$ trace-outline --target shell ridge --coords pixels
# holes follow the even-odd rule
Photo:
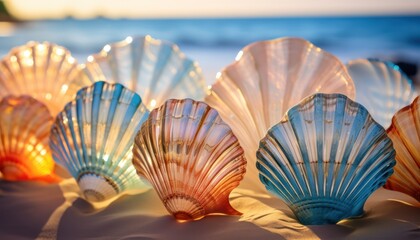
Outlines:
[[[340,144],[340,140],[342,136],[343,132],[342,133],[344,119],[346,114],[345,109],[345,102],[338,99],[336,102],[336,106],[334,110],[334,118],[330,121],[333,121],[333,128],[332,130],[334,133],[331,141],[330,152],[328,153],[329,159],[327,159],[328,164],[327,169],[328,167],[327,176],[325,182],[325,186],[326,192],[325,196],[332,196],[334,191],[333,185],[335,181],[334,176],[335,178],[334,170],[336,166],[339,149]]]
[[[124,95],[123,91],[124,87],[119,84],[112,84],[112,97],[109,102],[109,106],[106,106],[107,110],[107,126],[103,132],[104,136],[101,137],[102,144],[101,144],[103,148],[112,148],[108,155],[108,159],[109,167],[114,166],[113,168],[108,170],[112,171],[119,165],[113,165],[112,163],[114,160],[119,158],[119,156],[114,156],[121,143],[122,134],[125,130],[129,123],[120,122],[119,119],[121,117],[126,117],[126,115],[122,116],[117,110],[116,106],[120,104],[125,104],[121,102]],[[102,102],[103,94],[105,94],[104,89],[103,90],[104,85],[101,85],[98,89],[98,100]],[[110,108],[110,106],[115,106],[115,110]],[[94,86],[94,90],[96,90],[96,83]],[[94,95],[92,99],[93,101],[96,97]],[[111,130],[111,126],[115,125]],[[128,117],[131,119],[132,115]],[[125,113],[127,115],[127,109]],[[109,147],[113,145],[115,147]],[[112,110],[115,112],[110,112]]]
[[[101,103],[101,93],[99,92],[95,93],[97,89],[94,89],[93,98],[92,96],[91,105],[92,103],[91,112],[90,116],[91,114],[90,122],[91,126],[90,137],[91,145],[93,146],[91,149],[91,158],[98,158],[96,150],[97,145],[97,140],[99,140],[98,142],[101,143],[101,139],[97,139],[98,137],[98,124],[99,114],[101,114],[99,111]],[[95,97],[96,93],[99,97]],[[105,137],[104,140],[106,139]]]
[[[55,148],[56,145],[59,145],[62,149],[68,146],[69,146],[69,144],[68,139],[64,138],[61,138],[56,140],[52,139],[51,138],[49,142],[51,150],[52,150],[54,159],[67,159],[72,158],[70,159],[75,159],[73,151],[69,151],[69,155],[63,151],[62,152],[59,148]],[[72,174],[77,174],[77,169],[76,171],[75,166],[68,161],[60,161],[57,163],[67,168],[71,173]],[[51,135],[58,134],[64,134],[65,130],[63,125],[56,125],[52,128],[50,136]],[[56,118],[56,119],[60,118],[60,113]],[[61,157],[59,158],[58,158],[54,155],[58,155]],[[51,143],[54,142],[54,144]],[[63,157],[66,156],[66,158]]]
[[[99,159],[103,159],[104,157],[105,151],[108,141],[110,141],[109,137],[111,130],[112,125],[113,127],[114,121],[114,115],[117,110],[118,105],[118,101],[110,101],[109,106],[109,108],[107,112],[99,112],[99,107],[98,105],[98,110],[99,114],[104,113],[102,114],[106,114],[105,126],[103,140],[106,142],[101,142],[99,150],[100,156],[99,154]],[[117,88],[113,88],[115,89],[115,93],[113,95],[114,98],[119,98],[121,93]],[[106,166],[111,166],[111,161],[106,161],[109,162]],[[95,146],[97,145],[92,145]]]
[[[196,182],[199,185],[196,185],[196,194],[201,198],[208,194],[212,197],[218,195],[217,192],[218,183],[227,182],[227,179],[229,172],[225,169],[232,164],[228,161],[221,162],[219,158],[212,156],[216,151],[222,147],[226,147],[225,151],[228,152],[231,145],[226,146],[227,141],[230,139],[226,139],[232,135],[225,135],[225,137],[213,148],[212,153],[208,158],[208,163],[201,169],[207,173],[207,175],[201,174],[199,178]],[[206,191],[201,191],[202,187],[206,189]],[[208,186],[214,187],[210,190]]]
[[[195,70],[193,69],[197,67],[195,66],[194,66],[192,61],[187,59],[183,59],[182,62],[182,66],[181,70],[177,71],[177,72],[174,77],[173,76],[174,81],[171,81],[168,88],[163,92],[165,93],[160,95],[163,96],[171,96],[171,98],[173,94],[178,88],[179,90],[179,86],[183,79],[190,78],[192,78],[188,75]],[[185,90],[190,90],[187,85],[184,89]],[[164,99],[159,99],[160,102]],[[189,97],[190,93],[186,96]]]
[[[82,169],[85,165],[84,157],[82,154],[79,144],[78,139],[80,142],[80,138],[77,137],[77,132],[76,132],[79,127],[77,120],[77,112],[76,108],[79,107],[76,105],[80,104],[78,99],[75,100],[75,101],[66,105],[64,112],[58,114],[68,115],[68,124],[70,133],[72,137],[71,140],[73,142],[74,150],[77,156],[77,163],[78,161],[80,168],[78,169]],[[67,146],[69,147],[73,145],[69,145],[70,141],[66,141]],[[55,122],[64,128],[64,124],[63,126],[60,121],[59,123]],[[77,125],[74,124],[73,120],[76,120]],[[66,133],[65,129],[62,133]],[[79,175],[79,171],[77,171],[77,175]],[[73,153],[73,150],[68,152]],[[66,138],[66,140],[70,140],[68,139]]]
[[[152,75],[153,76],[150,83],[149,88],[149,90],[150,94],[145,94],[147,99],[150,99],[153,95],[153,93],[157,90],[156,88],[158,81],[156,80],[160,78],[169,62],[170,57],[172,54],[171,50],[173,49],[168,46],[162,45],[159,49],[158,58],[157,56],[158,61],[155,64]]]
[[[22,78],[20,82],[22,83],[18,85],[20,86],[19,87],[20,91],[18,91],[18,93],[22,93],[27,91],[27,86],[26,84],[22,84],[24,81],[25,83],[27,78],[25,68],[22,62],[20,61],[22,61],[19,56],[17,59],[17,62],[18,66],[16,70],[21,70],[20,73]]]
[[[247,113],[248,118],[252,119],[253,130],[257,129],[258,135],[259,136],[261,136],[260,129],[256,124],[255,126],[255,122],[259,122],[260,114],[258,113],[259,109],[255,109],[255,112],[251,111],[253,110],[251,102],[246,100],[250,93],[246,92],[242,94],[241,99],[242,99],[241,103],[246,106],[246,108],[240,110],[245,110]],[[241,85],[239,81],[235,81],[231,76],[231,75],[230,71],[226,71],[225,70],[224,75],[226,75],[220,78],[231,80],[229,82],[233,84],[237,89],[241,89]],[[254,97],[251,99],[262,99],[261,94],[255,91],[254,90],[252,96]],[[245,129],[250,133],[252,137],[254,131],[251,131],[245,127]],[[255,97],[256,92],[259,96]],[[248,124],[242,123],[246,126]],[[221,103],[225,105],[227,104],[225,103]],[[265,120],[261,122],[266,122]],[[231,101],[226,101],[229,102]],[[230,118],[225,118],[228,119]]]
[[[199,142],[195,145],[195,149],[199,149],[196,155],[199,156],[206,155],[206,161],[199,169],[197,165],[199,162],[192,161],[194,164],[192,169],[195,169],[195,171],[200,170],[201,173],[205,172],[207,175],[200,174],[196,180],[194,177],[193,181],[194,185],[193,194],[201,198],[201,197],[212,193],[207,191],[214,190],[207,187],[212,184],[216,177],[211,171],[217,162],[218,159],[214,157],[214,153],[219,150],[219,147],[222,147],[222,141],[224,144],[226,136],[222,139],[214,146],[208,146],[209,138],[213,132],[217,131],[221,125],[218,121],[220,119],[217,113],[213,110],[206,106],[206,111],[201,118],[200,124],[197,130],[197,135],[201,135],[204,132],[209,132],[209,134],[206,134],[204,138],[201,136]],[[209,155],[201,153],[204,151],[209,151],[207,147],[211,148],[211,152]]]
[[[305,195],[307,192],[307,188],[305,188],[305,182],[302,175],[300,171],[301,166],[298,163],[297,158],[301,156],[301,152],[293,148],[293,146],[298,146],[297,138],[293,129],[292,125],[289,123],[287,124],[275,129],[273,132],[269,131],[269,136],[268,140],[276,147],[276,152],[278,153],[281,151],[286,159],[291,159],[290,163],[281,159],[272,154],[272,158],[275,159],[277,164],[287,176],[286,181],[289,182],[291,178],[294,180],[293,185],[294,186],[293,190],[297,192],[296,187],[300,190],[300,193],[295,192],[295,194],[300,195]],[[281,144],[279,140],[288,139],[280,137],[285,134],[290,137],[293,141],[293,145],[289,144],[290,143]],[[266,151],[272,153],[266,146]],[[285,131],[279,131],[282,127]],[[273,173],[277,173],[275,172],[273,167]]]
[[[381,170],[386,166],[391,165],[395,165],[395,161],[389,160],[387,161],[383,161],[376,165],[372,164],[368,167],[361,168],[358,174],[359,180],[354,183],[354,187],[359,186],[358,191],[355,191],[354,188],[349,193],[348,191],[349,201],[356,201],[357,198],[362,199],[368,198],[370,194],[378,188],[384,185],[385,180],[377,180],[382,179],[381,176],[385,178],[385,179],[389,177],[393,172],[392,168],[389,168],[385,171]],[[390,151],[389,153],[385,153],[383,159],[387,158],[388,159],[394,159],[395,153]],[[372,181],[378,184],[374,184],[373,187],[366,189],[366,185]],[[366,172],[366,175],[361,173]]]
[[[138,173],[144,176],[150,182],[155,186],[163,190],[162,186],[157,184],[156,178],[160,179],[161,175],[154,170],[157,169],[156,164],[158,162],[154,154],[148,154],[148,153],[152,152],[154,153],[158,152],[158,145],[154,138],[148,140],[145,137],[145,135],[149,135],[153,138],[152,131],[149,130],[153,127],[148,120],[144,124],[145,127],[140,130],[143,133],[137,137],[136,137],[135,141],[136,145],[139,141],[139,138],[145,139],[144,143],[147,145],[135,149],[135,151],[133,147],[134,156],[138,156],[140,155],[143,157],[147,154],[148,162],[150,162],[150,165],[139,161],[135,161],[135,158],[133,158],[133,165],[142,165],[142,168],[136,168]],[[138,172],[143,169],[147,169],[148,171],[144,171]],[[162,195],[158,194],[161,199],[162,199]],[[148,152],[147,150],[143,148],[147,148]],[[149,170],[151,173],[149,175]],[[150,113],[153,114],[154,112]],[[160,191],[157,192],[160,193]]]
[[[405,148],[413,160],[419,158],[420,156],[418,149],[417,150],[415,146],[416,144],[414,143],[420,143],[420,134],[416,134],[413,140],[413,138],[406,129],[406,125],[402,122],[395,122],[394,124],[393,122],[394,128],[396,128],[400,137],[400,139],[403,144],[403,148]],[[417,132],[418,133],[420,133],[420,115],[419,106],[417,106],[417,110],[413,107],[416,102],[420,103],[420,98],[418,97],[417,99],[413,101],[413,106],[410,106],[409,110],[404,112],[406,116],[406,118],[410,118],[410,124],[414,125]],[[420,161],[416,161],[417,163],[417,167],[420,168]],[[403,115],[403,112],[399,114]],[[404,162],[406,161],[401,161]]]
[[[336,179],[340,180],[344,178],[347,174],[346,170],[347,168],[347,164],[351,164],[354,160],[351,155],[352,150],[353,146],[357,143],[359,131],[363,126],[366,121],[367,115],[367,111],[363,111],[360,107],[355,114],[355,116],[351,113],[347,112],[345,116],[349,120],[354,119],[349,123],[344,120],[344,125],[348,124],[349,128],[349,133],[353,134],[345,134],[347,135],[345,139],[343,144],[345,149],[340,159],[341,159],[339,166],[338,172],[336,172]],[[343,190],[342,187],[343,181],[335,181],[333,189],[335,190],[334,196],[337,197],[341,196]],[[351,107],[348,99],[346,103],[346,108]]]
[[[55,93],[57,89],[57,84],[62,84],[62,81],[59,75],[60,75],[60,71],[58,71],[59,70],[63,71],[65,58],[65,55],[62,55],[59,60],[57,65],[57,71],[56,71],[54,72],[55,76],[52,78],[56,80],[51,84],[53,85],[52,89]],[[49,57],[46,59],[46,63],[44,67],[43,75],[41,79],[43,79],[42,83],[44,88],[45,87],[47,86],[47,82],[45,80],[47,79],[48,71],[49,70],[47,66],[50,66],[51,60],[50,62],[51,58]],[[54,48],[50,48],[49,47],[47,56],[53,56],[52,55],[53,51],[57,46],[52,47]],[[38,65],[34,63],[34,66]],[[69,74],[71,73],[66,73]]]
[[[315,125],[316,139],[316,147],[315,145],[317,161],[318,163],[315,170],[313,174],[317,177],[316,178],[317,194],[323,196],[325,195],[324,186],[324,180],[325,178],[324,173],[323,162],[325,161],[323,152],[325,139],[323,134],[325,131],[324,123],[324,119],[325,117],[323,112],[324,110],[322,105],[319,105],[315,104],[314,121]]]
[[[195,173],[198,169],[197,165],[198,163],[192,157],[201,156],[203,151],[205,150],[208,134],[204,139],[201,135],[203,131],[207,131],[204,129],[205,125],[209,132],[214,126],[214,121],[211,126],[207,126],[208,123],[206,123],[207,118],[214,118],[210,113],[210,108],[203,105],[204,109],[195,130],[195,133],[191,142],[192,144],[191,149],[199,149],[196,154],[191,153],[187,155],[187,160],[186,164],[187,168],[193,170],[193,174],[186,174],[185,182],[189,183],[188,185],[192,184],[191,189],[191,193],[193,196],[200,195],[200,191],[206,192],[208,186],[202,186],[205,182],[204,175],[199,175],[198,179],[195,178]],[[200,169],[202,173],[203,172],[208,172],[208,167],[207,169],[205,165]],[[183,139],[187,137],[182,136]],[[191,163],[191,166],[188,165]]]
[[[279,193],[285,194],[285,199],[291,199],[292,196],[303,195],[305,191],[301,186],[304,184],[300,176],[295,174],[299,171],[296,168],[296,164],[283,164],[281,160],[277,156],[277,155],[270,151],[266,145],[262,145],[262,152],[257,152],[257,156],[263,156],[262,154],[265,153],[264,158],[258,158],[257,165],[257,169],[259,166],[260,172],[260,180],[262,176],[263,177],[270,182],[271,187],[278,188],[279,184],[283,185],[284,180],[295,187],[290,189],[294,192],[289,194],[289,190],[286,188],[279,189]],[[272,136],[270,131],[266,142],[274,141],[273,146],[280,149],[284,152],[286,156],[290,156],[292,160],[294,155],[286,155],[289,150],[283,149],[288,146],[287,144],[283,145],[280,144],[276,141],[282,138],[276,136]],[[280,152],[277,148],[275,152]],[[283,171],[278,171],[280,167]],[[277,162],[277,166],[273,164]],[[271,159],[271,162],[266,160]],[[286,192],[288,193],[286,198]],[[277,182],[272,182],[274,180]],[[285,176],[282,174],[286,174]],[[301,190],[298,192],[296,191]]]
[[[144,56],[144,51],[143,51],[145,43],[144,39],[140,40],[139,38],[140,41],[134,41],[133,39],[131,49],[132,49],[131,54],[132,64],[130,70],[131,68],[131,72],[132,78],[131,76],[132,89],[137,91],[138,85],[137,79],[138,80],[140,79],[140,75],[141,63]]]
[[[115,57],[111,57],[113,56],[111,53],[110,55],[106,55],[105,60],[106,58],[109,62],[110,68],[113,69],[119,69],[119,66],[118,61]],[[120,72],[118,71],[111,71],[112,79],[116,82],[117,82],[121,81],[120,76]],[[114,52],[115,52],[114,48],[111,47],[111,51]]]
[[[301,186],[306,188],[304,191],[305,195],[311,195],[315,193],[314,185],[315,185],[314,177],[310,168],[310,161],[307,147],[305,139],[305,133],[307,129],[303,129],[302,124],[303,126],[304,121],[301,117],[297,108],[296,111],[293,110],[289,112],[289,116],[291,120],[290,122],[294,133],[297,140],[299,150],[301,154],[302,161],[299,165],[302,171],[295,172],[297,173],[301,172],[303,180],[307,183]],[[300,126],[297,125],[299,122]],[[300,162],[296,162],[297,164]]]
[[[379,160],[376,159],[385,159],[392,158],[392,156],[388,156],[393,153],[391,152],[388,153],[377,148],[382,147],[377,145],[384,145],[379,143],[371,147],[368,152],[365,153],[368,160],[363,163],[364,164],[357,163],[351,166],[351,171],[348,175],[344,181],[349,183],[344,190],[343,188],[342,196],[348,196],[350,199],[352,196],[352,194],[356,188],[361,191],[365,191],[364,187],[357,188],[361,184],[367,185],[372,179],[375,180],[375,176],[383,172],[382,168],[386,165],[391,164],[388,162],[382,161],[378,164],[374,164]],[[387,146],[383,146],[383,149],[386,149],[390,147],[388,142]],[[386,136],[382,135],[382,139]],[[379,139],[375,141],[380,141]]]
[[[363,172],[365,175],[365,171],[361,170],[357,173],[357,169],[360,165],[364,165],[367,168],[368,165],[375,161],[373,157],[375,148],[378,144],[371,145],[368,143],[379,141],[383,137],[383,133],[376,131],[376,125],[369,124],[370,119],[366,117],[362,128],[356,128],[360,130],[357,134],[354,144],[346,146],[347,148],[351,148],[351,152],[349,156],[350,161],[341,165],[344,167],[343,178],[341,182],[349,183],[345,187],[338,192],[338,197],[347,196],[347,189],[354,187],[352,184],[352,179],[358,179],[359,173]],[[367,135],[362,131],[367,128],[371,131]],[[354,152],[358,152],[355,156]]]

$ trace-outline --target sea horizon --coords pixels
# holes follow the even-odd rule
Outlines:
[[[337,56],[344,62],[357,58],[374,58],[395,61],[406,61],[419,65],[420,61],[420,15],[386,16],[374,15],[376,16],[324,16],[312,17],[308,16],[290,17],[226,18],[176,18],[154,19],[112,19],[101,17],[90,19],[76,19],[70,17],[58,20],[40,20],[9,23],[8,31],[0,31],[0,56],[7,54],[11,48],[24,44],[29,41],[46,41],[53,42],[68,48],[81,64],[88,56],[101,50],[104,45],[122,40],[129,36],[137,36],[150,35],[154,38],[170,41],[178,45],[187,56],[199,62],[208,78],[213,78],[219,70],[233,61],[237,53],[244,47],[254,42],[285,37],[297,37],[305,39],[319,47]]]

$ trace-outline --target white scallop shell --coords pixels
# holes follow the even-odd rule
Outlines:
[[[348,71],[353,80],[356,87],[356,100],[366,107],[376,121],[386,128],[390,125],[392,117],[398,110],[407,105],[409,105],[418,94],[414,87],[413,83],[399,67],[393,63],[370,59],[359,59],[348,62],[347,67]]]
[[[79,71],[77,63],[68,50],[63,47],[50,43],[29,42],[25,45],[21,46],[12,49],[0,62],[0,98],[10,94],[17,95],[29,95],[42,102],[46,105],[53,116],[54,116],[63,108],[65,104],[73,99],[77,91],[82,87],[89,85],[91,82],[86,79],[76,78]]]
[[[282,38],[273,40],[254,43],[246,47],[238,54],[236,61],[221,71],[216,82],[212,87],[210,95],[206,97],[206,102],[218,110],[223,119],[231,126],[233,131],[240,141],[245,150],[247,159],[250,163],[242,186],[262,191],[262,187],[258,184],[258,173],[253,166],[256,160],[255,153],[258,148],[259,140],[264,137],[268,129],[273,125],[279,122],[286,111],[305,97],[317,92],[330,93],[342,93],[352,98],[354,94],[354,85],[343,64],[335,57],[305,40],[296,38]]]
[[[172,43],[155,39],[149,36],[130,38],[129,37],[123,41],[107,45],[103,49],[100,53],[89,56],[82,73],[83,77],[93,81],[103,80],[120,83],[142,96],[143,101],[149,110],[159,106],[166,100],[170,98],[193,98],[199,100],[203,99],[206,93],[206,85],[200,68],[197,63],[188,58],[179,50],[178,46]]]

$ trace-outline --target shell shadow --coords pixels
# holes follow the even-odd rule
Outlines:
[[[197,235],[202,239],[231,239],[241,236],[241,239],[282,239],[282,237],[276,234],[266,230],[250,222],[240,220],[239,216],[217,215],[204,216],[201,220],[182,223],[178,222],[168,213],[157,195],[154,191],[148,191],[143,193],[134,195],[124,195],[117,199],[104,209],[96,209],[86,201],[80,198],[76,200],[70,208],[64,213],[59,226],[57,238],[63,237],[73,239],[103,237],[125,239],[174,239],[174,235],[178,239],[197,239]]]

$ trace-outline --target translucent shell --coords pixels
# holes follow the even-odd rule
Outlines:
[[[390,177],[385,185],[385,188],[402,192],[412,196],[420,202],[420,97],[417,97],[412,104],[403,108],[395,114],[392,120],[392,124],[387,130],[388,135],[393,142],[394,147],[396,151],[396,159],[397,163],[394,169],[394,174]]]
[[[376,121],[386,128],[390,125],[392,117],[398,110],[407,105],[409,105],[418,94],[415,89],[410,79],[402,72],[398,66],[390,62],[385,62],[377,60],[367,59],[359,59],[348,62],[347,67],[348,71],[353,80],[356,87],[356,100],[366,107],[375,120]]]
[[[148,36],[134,38],[130,37],[122,41],[108,45],[106,45],[100,53],[90,56],[84,67],[83,72],[84,77],[92,81],[103,80],[120,83],[142,96],[143,101],[149,110],[162,105],[164,101],[170,98],[184,98],[188,97],[196,99],[203,99],[206,93],[207,88],[200,68],[197,63],[189,59],[179,50],[178,46],[172,43],[154,39]]]
[[[337,58],[304,40],[296,38],[282,38],[274,40],[254,43],[244,48],[238,55],[235,63],[231,64],[220,73],[216,82],[212,87],[210,95],[206,97],[206,102],[211,106],[217,109],[224,120],[231,126],[233,131],[240,141],[245,150],[246,156],[249,163],[243,187],[252,188],[262,190],[258,180],[258,173],[254,167],[255,159],[255,153],[258,148],[259,140],[264,137],[268,129],[279,121],[286,111],[305,97],[317,92],[330,93],[343,93],[351,98],[355,95],[353,83],[344,66]]]
[[[362,214],[365,201],[375,190],[384,184],[393,171],[395,153],[391,142],[382,126],[375,122],[364,107],[341,94],[315,94],[305,99],[300,103],[289,110],[281,122],[271,128],[265,138],[261,140],[259,149],[257,153],[257,167],[260,172],[260,179],[269,191],[275,194],[285,201],[295,214],[300,222],[307,225],[318,224],[334,224],[342,219]]]
[[[197,102],[190,99],[182,100],[169,100],[162,106],[152,111],[148,119],[144,124],[135,139],[133,163],[139,175],[147,179],[154,187],[167,209],[177,220],[189,220],[198,219],[212,213],[220,213],[236,215],[241,214],[229,204],[229,194],[239,183],[243,177],[246,167],[246,163],[241,146],[228,125],[224,123],[216,111],[203,102]]]
[[[47,42],[42,43],[34,42],[28,42],[28,44],[12,49],[10,53],[1,60],[0,67],[0,98],[10,94],[17,95],[29,95],[42,102],[47,106],[54,117],[64,106],[67,102],[73,99],[77,91],[82,87],[91,83],[82,79],[76,78],[78,71],[77,63],[68,50],[63,47]]]
[[[119,84],[110,84],[103,82],[97,82],[90,87],[84,88],[79,91],[75,100],[67,104],[63,111],[59,113],[51,131],[50,144],[55,161],[67,168],[77,181],[86,199],[93,202],[103,201],[109,199],[126,190],[133,189],[143,189],[147,187],[140,181],[131,162],[132,156],[132,146],[134,138],[141,125],[146,119],[149,113],[138,95]]]
[[[51,156],[48,146],[48,138],[50,129],[53,119],[45,105],[29,96],[7,96],[0,101],[0,171],[4,179],[13,181],[20,180],[41,180],[49,182],[54,182],[54,162]]]

